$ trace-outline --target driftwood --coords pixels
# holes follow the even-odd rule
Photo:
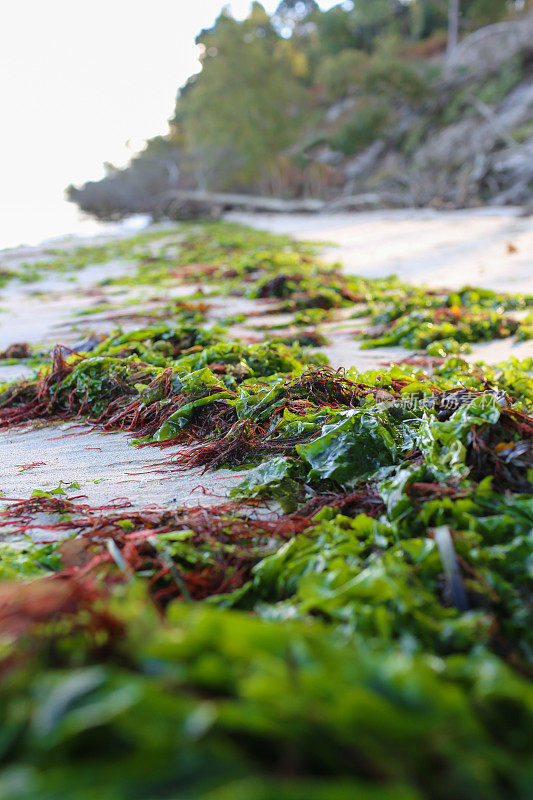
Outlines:
[[[378,192],[369,192],[345,196],[324,203],[323,211],[333,212],[366,210],[380,208],[403,208],[414,204],[414,202],[407,193],[386,191],[380,191]]]
[[[181,219],[207,217],[217,218],[226,211],[237,210],[254,212],[287,213],[313,213],[322,211],[327,207],[324,200],[316,198],[287,199],[247,194],[209,192],[211,191],[179,189],[174,188],[152,194],[134,191],[121,193],[106,192],[105,180],[98,183],[89,183],[80,189],[70,186],[67,191],[69,199],[77,204],[85,212],[104,220],[119,219],[137,213],[152,215],[155,219],[160,218]]]
[[[409,204],[405,195],[398,193],[366,193],[341,197],[329,201],[316,198],[306,198],[290,200],[280,198],[248,195],[244,194],[228,194],[193,190],[191,191],[177,191],[170,193],[157,204],[155,211],[171,218],[180,218],[200,215],[217,216],[229,210],[237,210],[254,212],[287,213],[311,213],[369,209],[381,206],[392,207],[403,207]]]
[[[325,202],[319,199],[301,199],[289,200],[278,198],[231,193],[223,193],[195,190],[174,190],[158,198],[154,198],[154,210],[171,217],[176,216],[182,216],[184,211],[190,210],[191,215],[198,210],[211,210],[215,215],[229,210],[242,210],[258,212],[287,213],[310,213],[320,211],[325,208]]]

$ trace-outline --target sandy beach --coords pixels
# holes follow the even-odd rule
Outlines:
[[[395,274],[406,281],[457,288],[469,283],[501,291],[527,292],[533,290],[533,217],[521,215],[521,209],[489,207],[452,211],[421,209],[312,215],[252,214],[230,214],[228,218],[260,228],[291,235],[298,239],[318,240],[331,243],[332,247],[325,246],[324,259],[341,262],[347,272],[373,277]]]
[[[230,214],[228,219],[302,239],[324,241],[324,259],[341,262],[347,271],[370,277],[386,276],[394,273],[411,283],[458,288],[467,284],[513,292],[533,292],[533,271],[530,264],[533,251],[533,222],[531,217],[521,217],[519,209],[492,209],[449,212],[422,210],[307,216]],[[27,497],[33,489],[51,490],[60,483],[78,482],[80,488],[69,490],[70,495],[84,495],[92,505],[102,505],[118,497],[127,497],[134,506],[192,504],[220,501],[241,478],[228,470],[202,475],[200,469],[187,473],[172,471],[155,464],[163,458],[158,448],[132,448],[125,434],[102,434],[86,426],[47,426],[32,430],[0,431],[0,457],[4,466],[0,487],[5,497]],[[0,346],[2,350],[17,340],[50,346],[57,343],[72,347],[90,333],[107,333],[117,325],[117,318],[110,320],[108,314],[83,314],[97,304],[128,305],[128,312],[149,310],[154,291],[102,286],[102,279],[134,268],[125,261],[87,267],[74,275],[50,275],[36,283],[11,282],[0,291]],[[362,351],[353,336],[354,321],[327,325],[325,331],[331,343],[324,349],[334,367],[356,367],[361,371],[409,355],[402,347]],[[513,355],[520,357],[533,354],[532,342],[517,343],[509,339],[474,346],[470,359],[495,363]],[[214,298],[208,321],[236,313],[260,312],[260,301]],[[42,248],[6,251],[2,260],[5,266],[42,257]],[[31,368],[19,365],[0,365],[0,380],[7,381],[32,372]],[[199,286],[177,287],[175,296],[193,291]],[[139,326],[123,320],[124,329]],[[243,328],[242,336],[254,335],[252,330]]]

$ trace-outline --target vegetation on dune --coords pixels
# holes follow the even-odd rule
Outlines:
[[[144,446],[180,448],[160,457],[166,470],[236,468],[244,474],[227,503],[207,508],[136,510],[126,504],[94,509],[74,495],[76,484],[8,504],[0,519],[4,536],[0,548],[1,796],[6,798],[166,798],[266,800],[275,794],[291,800],[365,797],[386,800],[529,797],[532,780],[530,746],[533,729],[531,579],[533,508],[533,362],[513,359],[494,367],[430,351],[515,333],[530,299],[475,289],[431,292],[390,279],[367,280],[321,264],[311,246],[219,224],[187,227],[160,240],[134,244],[138,272],[128,280],[168,286],[201,280],[209,290],[259,298],[265,308],[297,314],[308,309],[364,316],[383,330],[364,345],[379,346],[386,337],[422,353],[371,372],[330,370],[321,351],[271,337],[252,345],[230,336],[234,320],[208,325],[206,303],[161,301],[161,318],[127,332],[117,331],[80,353],[60,349],[36,378],[4,386],[0,394],[0,426],[5,428],[38,420],[87,419],[108,430],[127,430]],[[28,530],[40,530],[45,546],[23,538]]]

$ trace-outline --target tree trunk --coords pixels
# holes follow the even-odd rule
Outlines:
[[[459,34],[460,0],[449,0],[448,15],[448,28],[447,51],[448,58],[450,56],[458,44]]]

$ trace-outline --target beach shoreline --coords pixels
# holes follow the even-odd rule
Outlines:
[[[533,251],[533,220],[520,216],[520,209],[487,209],[459,212],[413,211],[323,215],[227,215],[226,219],[303,239],[325,241],[324,259],[341,262],[346,271],[374,278],[394,273],[412,283],[456,289],[467,284],[513,292],[533,292],[530,256]],[[200,472],[159,474],[152,464],[161,458],[154,448],[137,450],[129,445],[125,434],[97,434],[87,426],[77,430],[40,429],[24,432],[0,431],[0,455],[5,467],[1,489],[7,497],[26,497],[35,488],[51,490],[61,481],[76,481],[91,504],[102,505],[117,496],[116,488],[122,485],[136,507],[151,503],[164,506],[222,501],[240,478],[233,473],[202,476]],[[95,315],[79,316],[91,306],[112,299],[120,304],[132,296],[125,287],[115,296],[101,282],[110,272],[129,269],[127,261],[84,267],[72,282],[68,275],[51,274],[32,284],[14,280],[0,290],[0,346],[4,348],[16,341],[73,344],[93,329],[104,333],[117,325]],[[354,320],[350,326],[324,327],[330,343],[322,348],[333,368],[377,369],[385,363],[407,357],[410,352],[397,346],[363,351],[353,335]],[[532,353],[531,341],[500,340],[474,345],[467,359],[496,363],[513,356],[521,359]],[[26,259],[40,259],[51,245],[50,241],[36,248],[9,249],[9,266]],[[225,298],[220,309],[214,309],[210,322],[217,321],[217,314],[248,313],[250,301]],[[1,365],[0,382],[31,374],[30,367]],[[54,243],[61,248],[107,241],[117,237],[112,234],[88,239],[71,238]],[[194,491],[201,482],[213,498]],[[42,462],[29,470],[24,465]]]

